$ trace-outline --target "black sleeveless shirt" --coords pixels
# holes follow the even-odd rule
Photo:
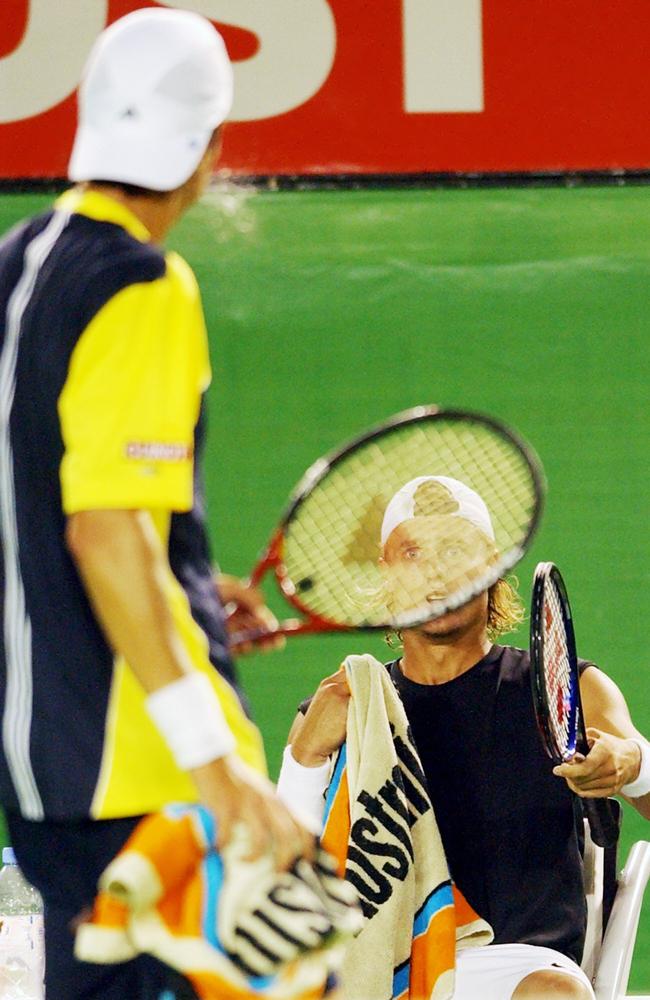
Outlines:
[[[586,916],[582,860],[583,834],[581,806],[562,779],[555,777],[537,731],[531,694],[529,654],[513,647],[494,646],[482,660],[461,676],[440,685],[420,685],[405,678],[396,661],[387,665],[402,700],[423,766],[452,877],[476,912],[490,922],[495,932],[494,943],[527,943],[554,948],[580,962],[584,943]],[[590,664],[580,661],[581,672]]]

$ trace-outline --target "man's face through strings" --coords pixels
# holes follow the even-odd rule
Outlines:
[[[470,522],[458,516],[445,514],[414,517],[403,522],[392,531],[385,545],[381,562],[385,578],[390,610],[397,615],[432,605],[469,586],[488,569],[496,554],[494,543],[478,528]]]
[[[387,607],[396,618],[413,612],[414,617],[424,617],[428,607],[434,615],[441,602],[463,592],[476,593],[476,584],[498,557],[494,540],[479,526],[462,514],[460,505],[445,485],[429,478],[414,489],[412,503],[405,518],[397,521],[385,540],[380,564],[383,572]],[[442,626],[449,615],[458,615],[454,610],[437,619]],[[473,606],[474,600],[465,603]],[[492,527],[487,520],[488,530]]]

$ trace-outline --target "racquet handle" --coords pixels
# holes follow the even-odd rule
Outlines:
[[[342,626],[335,626],[328,622],[313,616],[306,619],[289,618],[279,622],[277,628],[270,630],[263,628],[254,628],[231,633],[229,637],[230,648],[235,651],[240,647],[248,643],[262,644],[269,639],[280,636],[306,635],[321,634],[336,631],[349,631],[349,628]]]
[[[592,839],[596,845],[602,848],[614,847],[619,836],[619,824],[615,818],[609,802],[607,798],[595,799],[588,799],[582,798],[583,809],[589,822]]]
[[[257,644],[261,644],[276,637],[289,635],[306,631],[301,626],[305,624],[296,619],[290,619],[278,625],[277,629],[271,630],[260,627],[231,633],[229,636],[229,646],[234,652],[243,645],[250,643]]]

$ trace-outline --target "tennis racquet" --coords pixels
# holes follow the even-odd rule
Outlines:
[[[542,562],[537,565],[534,575],[530,630],[531,677],[534,706],[539,730],[547,753],[556,764],[566,763],[577,752],[585,756],[589,753],[580,698],[578,663],[572,616],[565,585],[559,570],[552,562]],[[607,799],[585,799],[580,800],[590,825],[592,838],[597,845],[604,847],[612,846],[618,838],[618,825]]]
[[[285,635],[413,627],[458,608],[491,586],[521,559],[540,520],[545,486],[541,465],[531,448],[509,428],[493,418],[466,411],[419,406],[396,415],[315,462],[297,484],[264,553],[249,576],[255,586],[271,571],[284,597],[302,617],[283,620],[277,632]],[[384,512],[397,491],[417,477],[452,477],[480,495],[489,513],[495,538],[489,539],[454,509],[456,502],[440,483],[426,483],[414,501],[414,520],[405,522],[383,546]],[[391,561],[388,553],[395,539],[424,526],[428,534],[402,556],[399,551]],[[232,646],[269,637],[270,633],[257,630],[231,635]]]

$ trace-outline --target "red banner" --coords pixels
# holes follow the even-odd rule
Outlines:
[[[650,33],[649,0],[573,0],[559,4],[543,0],[283,0],[190,0],[182,3],[123,0],[67,0],[63,16],[58,4],[33,0],[3,0],[0,13],[0,178],[64,177],[74,132],[75,90],[88,49],[103,26],[137,7],[177,6],[210,16],[222,31],[235,65],[236,100],[224,147],[223,164],[237,174],[332,174],[650,169],[650,131],[646,122],[650,93],[646,43]]]

